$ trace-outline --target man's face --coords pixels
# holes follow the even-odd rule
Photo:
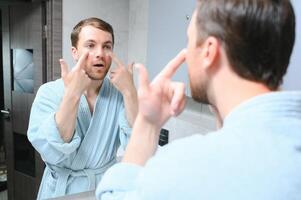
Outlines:
[[[107,73],[111,65],[111,57],[107,55],[109,51],[112,51],[113,46],[112,39],[112,35],[108,32],[103,31],[99,29],[89,25],[82,28],[79,34],[79,38],[76,49],[74,46],[72,49],[74,59],[77,61],[83,52],[89,52],[87,59],[86,65],[84,69],[89,77],[93,80],[103,80]]]
[[[192,96],[193,99],[199,102],[207,104],[209,103],[207,95],[207,91],[208,79],[205,74],[203,67],[202,58],[203,53],[201,48],[197,43],[197,37],[196,16],[196,10],[193,15],[187,31],[188,39],[186,61],[188,65],[188,71],[189,75],[190,85]]]

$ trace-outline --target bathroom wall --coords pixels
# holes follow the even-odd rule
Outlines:
[[[155,38],[154,32],[150,33],[150,28],[156,27],[154,19],[160,20],[156,13],[160,7],[160,5],[154,5],[156,2],[159,3],[159,1],[152,1],[146,0],[142,1],[136,0],[130,0],[129,27],[129,34],[128,47],[129,45],[128,58],[129,62],[133,61],[145,64],[150,73],[150,77],[155,76],[152,74],[154,67],[164,67],[162,66],[153,66],[158,62],[151,62],[150,59],[160,59],[154,56],[152,50],[155,46],[150,44],[150,42],[156,42],[159,40]],[[196,103],[189,97],[187,97],[187,104],[186,108],[182,114],[176,118],[172,118],[167,122],[163,128],[169,130],[169,141],[172,141],[176,139],[189,136],[195,134],[205,134],[215,129],[215,120],[209,111],[206,106]],[[187,39],[185,34],[180,34],[185,38],[182,37],[181,44]],[[169,43],[165,44],[159,39],[163,48],[165,49],[164,45],[168,45]],[[152,49],[151,58],[149,50]],[[185,15],[182,15],[183,19],[185,20]],[[135,80],[137,83],[137,78],[135,75]],[[162,35],[162,37],[166,37],[166,35]],[[150,22],[153,25],[150,27]],[[160,57],[165,56],[160,54]],[[183,30],[184,33],[187,31]]]
[[[74,26],[81,20],[85,18],[92,17],[97,17],[102,19],[106,21],[112,25],[114,29],[115,37],[115,42],[114,51],[118,56],[121,60],[127,63],[128,55],[128,48],[129,26],[129,0],[91,0],[87,1],[81,0],[63,0],[63,56],[69,64],[69,67],[73,66],[74,64],[71,54],[71,47],[70,34]]]
[[[147,52],[147,48],[148,26],[148,18],[149,18],[148,14],[149,4],[148,5],[149,0],[129,0],[129,29],[128,50],[128,61],[131,62],[133,61],[136,62],[146,63]]]
[[[178,0],[176,4],[173,0],[150,0],[149,3],[149,17],[148,22],[149,26],[148,31],[147,62],[150,78],[152,78],[156,76],[169,61],[181,50],[187,46],[187,29],[195,6],[196,0]],[[189,84],[187,66],[184,62],[181,66],[173,76],[173,80],[177,81],[181,81],[187,85]],[[189,87],[186,87],[186,95],[191,96]]]
[[[294,49],[291,58],[289,67],[286,75],[284,78],[283,88],[286,90],[301,90],[301,81],[300,77],[301,71],[301,58],[300,54],[301,50],[301,1],[299,0],[291,0],[292,4],[293,4],[296,17],[296,37]]]

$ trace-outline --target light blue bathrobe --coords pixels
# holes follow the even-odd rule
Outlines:
[[[107,78],[105,78],[96,101],[92,117],[85,95],[81,96],[76,124],[76,129],[72,141],[66,144],[62,139],[57,128],[54,116],[59,106],[63,96],[64,86],[62,79],[47,83],[41,86],[37,94],[32,106],[28,131],[28,138],[34,147],[40,154],[46,165],[39,192],[38,199],[43,199],[91,190],[95,189],[96,185],[101,179],[104,172],[116,162],[116,153],[120,144],[126,146],[131,130],[126,119],[122,96],[110,82]]]
[[[225,118],[223,128],[205,136],[199,135],[177,140],[165,146],[151,159],[147,163],[144,167],[132,164],[119,163],[110,168],[105,174],[97,188],[96,193],[98,199],[105,200],[301,200],[301,92],[276,92],[255,97],[243,103],[237,107]]]

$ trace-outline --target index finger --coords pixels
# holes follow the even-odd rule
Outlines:
[[[85,51],[80,57],[75,67],[73,68],[79,68],[83,69],[86,63],[85,63],[87,59],[89,52]]]
[[[112,59],[118,66],[123,66],[124,68],[124,65],[117,57],[111,50],[109,53],[108,51],[108,54]]]
[[[185,61],[186,53],[187,50],[185,48],[178,53],[176,57],[175,57],[170,61],[169,62],[159,74],[159,76],[164,76],[168,78],[171,78],[172,76],[183,62]]]
[[[64,60],[63,59],[59,59],[60,64],[61,68],[61,77],[65,77],[68,73],[69,72],[68,67],[68,66]]]

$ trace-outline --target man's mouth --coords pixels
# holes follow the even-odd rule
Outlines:
[[[102,64],[96,64],[92,66],[96,67],[104,67],[104,65]]]

